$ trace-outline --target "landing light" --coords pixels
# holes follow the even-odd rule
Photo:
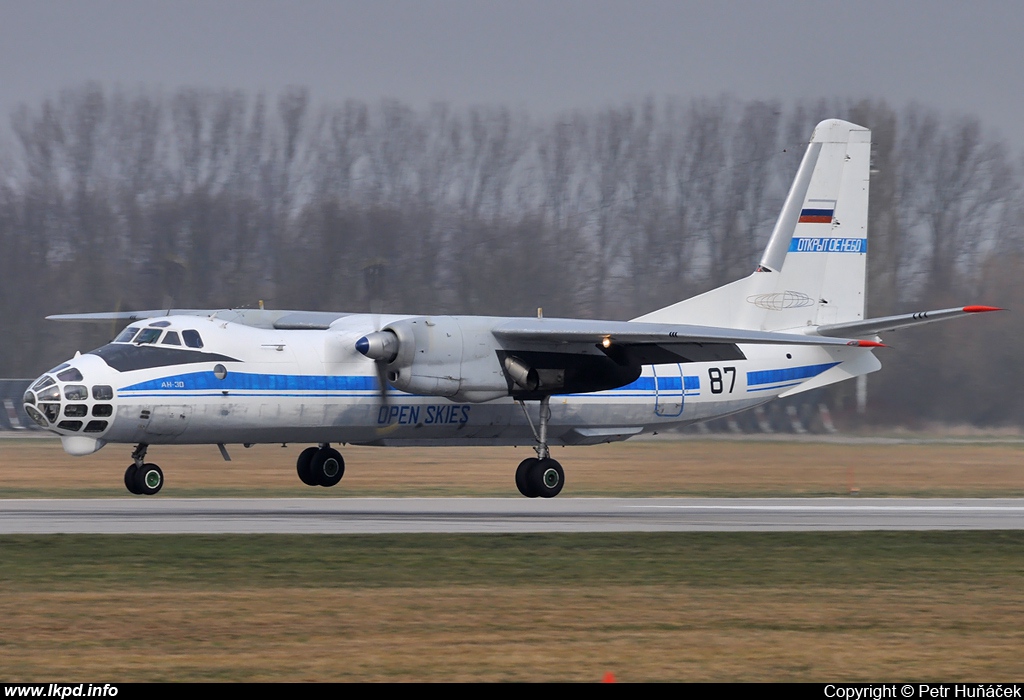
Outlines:
[[[607,336],[602,339],[601,344],[606,349],[610,347],[612,343],[611,338]]]

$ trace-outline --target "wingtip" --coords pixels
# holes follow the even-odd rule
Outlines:
[[[998,307],[979,305],[972,305],[963,307],[963,312],[968,313],[977,313],[1006,310],[1006,309]]]
[[[859,347],[885,348],[890,346],[883,343],[875,341],[865,340],[857,340],[855,341],[850,341],[849,345]]]

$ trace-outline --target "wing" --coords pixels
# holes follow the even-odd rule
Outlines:
[[[103,322],[120,321],[127,323],[145,319],[165,316],[180,315],[209,316],[219,310],[179,309],[160,309],[158,310],[147,310],[116,312],[81,313],[67,314],[58,314],[46,316],[46,320],[85,322],[94,322],[99,323]]]
[[[819,326],[816,331],[819,336],[856,338],[866,336],[872,336],[882,332],[891,331],[953,318],[970,314],[1004,310],[997,307],[975,305],[948,309],[927,311]]]
[[[866,340],[849,340],[844,338],[811,336],[789,333],[744,330],[692,325],[548,318],[524,319],[517,318],[498,325],[491,332],[505,346],[531,346],[554,352],[572,352],[571,345],[597,346],[615,360],[633,365],[656,364],[678,362],[695,362],[745,359],[739,344],[883,347],[882,343]]]
[[[104,322],[119,321],[128,323],[151,318],[182,315],[218,318],[225,321],[262,328],[271,328],[279,330],[327,330],[335,320],[351,315],[347,313],[285,310],[251,309],[160,309],[139,311],[62,314],[47,316],[47,320],[87,322]]]

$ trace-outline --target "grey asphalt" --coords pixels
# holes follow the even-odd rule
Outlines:
[[[1024,530],[1024,499],[933,499],[789,498],[739,499],[669,498],[559,498],[548,500],[517,498],[282,498],[199,499],[127,497],[107,499],[0,499],[0,534],[35,533],[208,533],[439,533],[735,531],[970,530]]]

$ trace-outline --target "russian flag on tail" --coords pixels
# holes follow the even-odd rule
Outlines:
[[[826,223],[831,224],[833,219],[834,212],[834,208],[825,209],[821,208],[806,208],[801,210],[800,216],[797,223]]]

